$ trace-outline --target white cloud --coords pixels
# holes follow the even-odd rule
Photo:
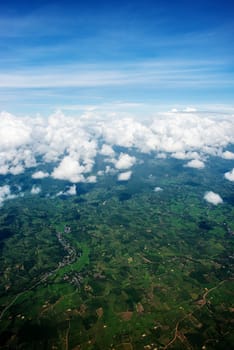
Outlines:
[[[69,156],[67,156],[63,158],[63,159],[60,163],[57,168],[55,168],[52,174],[52,177],[56,179],[65,180],[71,181],[71,182],[75,183],[84,181],[83,171],[84,172],[85,171],[85,167],[80,165],[78,161]]]
[[[63,191],[59,191],[55,196],[57,197],[60,196],[65,195],[67,194]]]
[[[167,157],[166,153],[160,153],[162,152],[158,153],[157,153],[156,157],[159,159],[166,159]]]
[[[194,159],[190,161],[185,165],[188,167],[200,169],[203,169],[205,166],[204,162],[198,159]]]
[[[163,190],[161,187],[155,187],[154,190],[154,192],[159,192]]]
[[[110,145],[104,144],[103,144],[101,149],[99,153],[102,155],[106,156],[113,157],[115,153],[113,149]]]
[[[230,181],[234,181],[234,168],[230,171],[225,173],[224,176],[226,179]]]
[[[121,181],[127,181],[131,178],[132,172],[133,171],[128,171],[126,172],[120,173],[118,176],[118,180]]]
[[[49,173],[48,172],[38,171],[32,174],[32,176],[33,179],[42,179],[49,176]]]
[[[66,190],[58,192],[56,195],[57,196],[61,196],[63,195],[68,196],[72,196],[77,194],[77,191],[76,186],[74,183],[73,185],[66,189]]]
[[[176,159],[182,159],[180,160],[187,159],[199,159],[200,157],[198,153],[199,152],[191,151],[180,151],[178,152],[172,153],[171,156],[172,157]]]
[[[41,192],[41,188],[38,186],[36,186],[34,185],[31,190],[30,193],[34,195],[39,194]]]
[[[76,185],[75,184],[71,186],[66,192],[68,195],[76,195],[77,193],[76,189]]]
[[[223,203],[223,201],[219,194],[212,192],[214,191],[208,191],[210,192],[206,192],[204,196],[204,199],[208,202],[212,204],[217,205]]]
[[[168,153],[185,152],[198,152],[201,154],[209,154],[216,155],[218,150],[226,146],[230,143],[234,143],[234,122],[229,117],[225,120],[216,118],[208,118],[197,113],[173,113],[164,113],[161,118],[155,118],[151,126],[151,130],[153,131],[155,137],[158,141],[157,149]]]
[[[226,151],[222,153],[222,158],[229,160],[233,160],[234,158],[234,153],[229,151]]]
[[[105,168],[105,172],[104,170],[105,174],[109,174],[112,175],[116,174],[116,170],[111,167],[112,166],[107,165]]]
[[[13,175],[17,175],[23,173],[24,169],[24,166],[22,164],[18,164],[15,166],[11,166],[9,169],[9,173],[11,173]]]
[[[16,175],[22,173],[24,169],[36,165],[34,154],[29,146],[32,142],[32,136],[31,138],[32,130],[31,126],[25,118],[17,118],[10,114],[5,112],[1,112],[0,115],[0,174],[5,175],[9,173]]]
[[[97,177],[93,175],[87,177],[85,182],[90,183],[96,183],[97,179]]]
[[[186,107],[183,111],[188,113],[192,113],[197,111],[196,108],[192,107]]]
[[[154,150],[157,148],[158,142],[151,130],[149,126],[144,125],[144,123],[138,121],[131,118],[120,118],[116,115],[109,121],[105,120],[100,123],[101,127],[101,131],[103,138],[107,144],[120,146],[128,148],[135,147],[139,150],[146,153]]]
[[[128,155],[128,154],[121,153],[118,160],[115,163],[115,167],[120,170],[127,169],[128,169],[134,165],[136,161],[136,158]]]
[[[96,181],[96,176],[93,172],[97,154],[103,155],[109,163],[113,163],[113,169],[108,165],[104,171],[113,175],[118,170],[129,170],[137,161],[136,156],[129,156],[129,148],[134,151],[142,153],[151,153],[156,157],[169,157],[188,160],[187,166],[202,168],[205,160],[210,155],[222,157],[226,159],[232,159],[234,155],[231,151],[225,151],[225,147],[234,143],[234,118],[228,114],[221,117],[210,117],[197,111],[187,109],[155,114],[150,120],[136,119],[112,111],[104,112],[100,110],[90,110],[79,116],[67,116],[58,111],[47,118],[37,117],[33,118],[25,117],[16,117],[5,112],[0,113],[0,174],[4,175],[11,174],[16,175],[24,172],[26,168],[35,168],[32,178],[37,179],[49,176],[58,179],[71,181],[71,183]],[[37,161],[41,168],[45,162],[54,166],[51,174],[37,169]],[[121,153],[115,152],[116,146],[124,147],[126,149]]]
[[[10,199],[12,199],[16,197],[16,195],[12,194],[11,193],[10,186],[8,185],[3,185],[5,186],[0,186],[0,207],[1,207],[4,201]]]
[[[1,149],[6,149],[6,150],[19,147],[20,146],[24,145],[30,142],[31,136],[31,130],[30,126],[27,126],[25,121],[15,117],[14,116],[10,114],[5,112],[1,112],[0,115],[0,145]]]

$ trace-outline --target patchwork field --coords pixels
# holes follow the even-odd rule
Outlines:
[[[95,184],[77,185],[77,196],[46,196],[45,194],[67,184],[53,180],[45,180],[42,192],[36,196],[27,195],[4,203],[0,213],[1,242],[0,281],[0,349],[101,349],[131,350],[137,349],[229,349],[233,343],[233,246],[234,228],[233,185],[219,176],[214,175],[212,161],[201,171],[181,167],[178,160],[157,160],[147,159],[144,167],[136,167],[131,181],[119,182],[113,177],[105,177]],[[206,190],[212,189],[222,194],[223,204],[215,206],[206,202],[203,197]],[[221,161],[216,166],[216,174],[224,170]]]

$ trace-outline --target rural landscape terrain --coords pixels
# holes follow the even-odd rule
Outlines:
[[[200,170],[183,167],[179,160],[144,157],[144,167],[135,165],[133,177],[128,181],[117,181],[114,176],[103,176],[98,183],[77,185],[77,195],[56,195],[60,188],[69,188],[69,183],[48,178],[41,180],[31,179],[32,183],[21,183],[20,174],[17,179],[25,192],[25,196],[6,201],[0,211],[1,229],[1,295],[0,299],[1,349],[175,349],[229,349],[233,341],[233,265],[234,209],[233,184],[221,176],[230,161],[211,158],[205,169]],[[222,193],[223,203],[218,205],[211,204],[204,200],[204,192],[212,186],[217,192]],[[36,182],[44,189],[37,195],[27,194],[27,190]]]

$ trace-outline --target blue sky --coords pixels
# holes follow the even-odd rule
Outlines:
[[[200,106],[205,105],[226,105],[233,106],[234,86],[234,5],[233,1],[175,1],[73,1],[22,1],[7,1],[0,4],[0,110],[23,114],[43,113],[48,114],[57,109],[74,111],[97,106],[105,108],[111,108],[152,112],[156,108],[168,108],[180,105]]]

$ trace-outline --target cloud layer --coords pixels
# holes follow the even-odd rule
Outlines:
[[[50,176],[55,179],[66,180],[72,183],[85,182],[96,182],[98,177],[105,173],[122,174],[118,177],[123,180],[131,177],[135,165],[139,163],[136,157],[137,152],[145,154],[152,154],[156,157],[171,157],[185,161],[185,166],[199,169],[203,169],[209,156],[218,156],[228,160],[233,159],[233,153],[224,148],[234,143],[234,121],[231,115],[219,117],[209,117],[190,108],[181,111],[175,110],[170,112],[158,114],[145,121],[130,117],[123,117],[114,113],[101,113],[91,110],[77,117],[70,117],[58,112],[47,118],[39,117],[32,118],[26,117],[17,117],[5,112],[0,113],[0,175],[10,174],[15,175],[23,173],[27,169],[33,168],[32,179],[41,179]],[[98,157],[102,157],[106,165],[105,169],[97,169],[96,165]],[[230,172],[224,175],[229,181],[234,175]],[[52,170],[48,172],[48,163]]]

